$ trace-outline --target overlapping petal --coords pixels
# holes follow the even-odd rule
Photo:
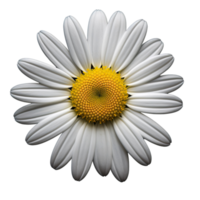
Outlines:
[[[183,78],[177,75],[163,75],[145,84],[134,87],[130,87],[127,89],[128,93],[144,93],[149,92],[164,93],[168,93],[172,92],[176,90],[180,87],[181,87],[184,81],[183,82]]]
[[[55,66],[68,74],[73,77],[79,76],[80,74],[80,70],[74,64],[72,59],[67,48],[55,37],[51,34],[46,31],[40,31],[37,36],[38,42],[42,50],[47,57]]]
[[[37,104],[35,103],[24,106],[16,111],[14,115],[16,121],[23,124],[36,124],[38,123],[45,118],[52,114],[56,113],[72,106],[71,103],[68,101],[54,104],[46,104],[48,105],[41,104]]]
[[[84,124],[79,130],[77,134],[76,140],[73,147],[72,162],[72,174],[75,180],[81,180],[85,177],[89,170],[94,156],[95,149],[96,131],[95,125],[87,123]]]
[[[72,110],[69,108],[66,109],[57,113],[53,114],[41,121],[30,130],[26,137],[26,140],[28,144],[33,145],[39,144],[47,141],[58,135],[68,129],[72,125],[76,118],[76,113]]]
[[[70,95],[70,90],[59,90],[50,88],[37,83],[26,83],[24,84],[20,84],[16,86],[11,89],[11,93],[12,97],[18,100],[31,103],[41,103],[43,104],[60,102],[68,99]]]
[[[140,133],[144,139],[146,139],[151,142],[158,145],[162,146],[166,146],[170,145],[171,141],[171,138],[169,134],[159,125],[154,121],[148,117],[143,114],[132,110],[132,109],[129,108],[124,111],[123,116],[125,116],[127,120],[129,120],[134,126],[138,128]]]
[[[172,55],[168,54],[160,54],[162,55],[157,55],[153,56],[142,62],[136,66],[129,72],[126,74],[125,79],[126,84],[130,86],[135,86],[143,84],[148,82],[158,77],[159,76],[169,68],[172,64],[174,60]]]
[[[164,46],[163,42],[159,39],[156,38],[149,40],[143,44],[135,57],[127,67],[126,67],[121,71],[120,72],[121,76],[123,77],[132,69],[140,63],[144,61],[148,58],[154,55],[159,55],[161,52]]]
[[[95,167],[99,173],[100,175],[105,176],[109,173],[111,167],[112,159],[112,148],[110,134],[109,130],[107,126],[108,125],[98,125],[96,128],[96,144],[94,158],[94,163]]]
[[[64,31],[65,37],[69,50],[71,56],[74,62],[80,69],[81,70],[86,71],[88,67],[89,68],[90,68],[92,61],[92,57],[88,42],[86,39],[85,35],[79,23],[74,17],[70,16],[66,18],[64,22]]]
[[[165,114],[175,112],[181,109],[182,107],[182,100],[174,95],[162,93],[129,93],[133,96],[129,97],[129,98],[127,102],[128,107],[129,107],[136,111],[141,112],[149,113],[154,114]]]
[[[55,169],[59,169],[63,167],[70,161],[72,157],[73,147],[77,134],[79,130],[84,124],[82,120],[79,119],[81,118],[77,118],[71,127],[68,129],[63,133],[62,133],[57,142],[52,153],[51,158],[51,166]]]
[[[128,154],[122,145],[117,137],[112,124],[110,122],[107,126],[108,130],[109,128],[110,139],[111,137],[112,149],[112,162],[111,169],[113,174],[117,179],[118,180],[122,182],[126,180],[128,176],[129,170],[129,163]]]
[[[100,10],[95,10],[92,14],[89,21],[88,30],[88,42],[91,50],[92,56],[93,64],[96,68],[96,66],[100,67],[101,65],[101,52],[103,40],[104,35],[107,23],[107,20],[105,14]]]
[[[114,128],[117,135],[120,141],[128,153],[139,163],[143,165],[147,165],[150,164],[151,160],[151,154],[149,149],[142,137],[139,130],[124,116],[121,118],[116,118],[113,122]]]
[[[25,58],[18,61],[18,67],[22,72],[23,73],[30,78],[40,83],[49,87],[61,89],[65,89],[71,87],[74,82],[74,81],[68,74],[45,63],[32,59]]]
[[[112,15],[106,28],[102,46],[101,59],[102,64],[105,66],[110,67],[111,62],[114,52],[116,48],[117,44],[121,38],[124,33],[126,29],[126,21],[125,17],[123,13],[119,11],[117,11]]]
[[[133,59],[136,55],[139,50],[144,39],[146,35],[147,29],[147,23],[143,20],[138,20],[129,27],[120,40],[117,45],[113,56],[112,58],[111,65],[115,71],[119,71],[124,69]]]

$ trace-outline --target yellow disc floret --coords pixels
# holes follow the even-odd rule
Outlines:
[[[99,68],[97,67],[93,69],[89,69],[78,77],[73,85],[71,92],[71,96],[72,106],[74,107],[77,114],[78,115],[90,122],[104,123],[111,120],[116,117],[120,115],[125,108],[125,104],[128,97],[126,85],[125,84],[119,73],[117,73],[111,69],[105,67]]]

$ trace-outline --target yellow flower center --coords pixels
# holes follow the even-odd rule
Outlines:
[[[93,69],[89,69],[78,77],[73,85],[71,92],[71,97],[72,105],[78,115],[85,119],[89,122],[98,123],[104,123],[111,120],[116,117],[120,116],[125,107],[125,104],[128,97],[127,89],[125,84],[119,73],[118,74],[114,71],[104,66],[105,67],[99,68],[97,67]]]

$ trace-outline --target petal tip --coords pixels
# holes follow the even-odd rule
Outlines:
[[[142,19],[139,19],[140,22],[139,23],[141,22],[146,23],[147,23],[146,20]]]
[[[29,146],[29,142],[27,141],[26,134],[23,139],[24,144],[28,146]]]
[[[49,168],[54,171],[59,171],[56,167],[55,165],[54,167],[54,160],[50,158],[49,157],[48,162]]]
[[[43,33],[41,29],[37,34],[37,36]]]
[[[73,19],[76,19],[72,16],[70,15],[66,17],[65,20],[69,20],[73,21]]]
[[[41,38],[43,34],[45,37],[47,34],[47,32],[43,30],[40,30],[37,34],[37,38]]]
[[[165,147],[170,146],[171,142],[172,144],[172,140],[170,136],[169,134],[166,138],[165,143],[163,140],[163,144],[159,146],[164,146]]]
[[[18,60],[17,66],[20,67],[18,66],[23,67],[23,63],[28,63],[30,61],[31,63],[31,59],[29,58],[20,58],[22,59]]]

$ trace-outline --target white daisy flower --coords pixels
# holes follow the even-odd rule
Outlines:
[[[172,142],[169,134],[158,124],[142,113],[161,114],[171,113],[179,110],[183,107],[181,99],[169,93],[179,88],[183,83],[183,79],[177,75],[160,75],[171,66],[174,60],[173,56],[169,54],[160,54],[164,45],[160,39],[152,39],[143,43],[147,30],[147,23],[143,20],[135,21],[126,31],[126,19],[122,12],[114,12],[108,23],[104,12],[97,10],[90,16],[87,39],[78,21],[72,16],[67,17],[64,22],[64,33],[69,51],[57,38],[45,31],[39,31],[38,36],[38,41],[42,50],[55,67],[33,59],[19,59],[18,66],[21,72],[38,83],[29,83],[17,85],[11,89],[11,96],[18,100],[30,103],[16,111],[14,115],[16,121],[23,124],[37,124],[29,132],[26,138],[27,143],[31,145],[41,144],[61,134],[52,153],[51,160],[51,165],[55,170],[64,167],[72,158],[72,174],[75,180],[82,180],[89,171],[92,162],[100,175],[105,176],[111,171],[119,181],[126,181],[129,171],[128,153],[141,165],[147,165],[151,163],[151,153],[144,139],[161,146],[167,146]]]

